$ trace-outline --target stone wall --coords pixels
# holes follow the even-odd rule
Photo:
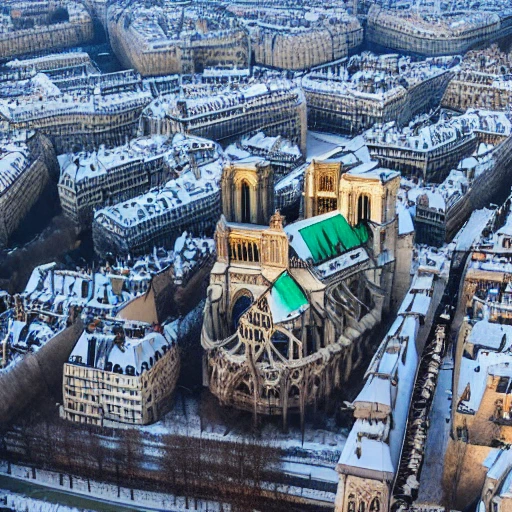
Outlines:
[[[49,26],[37,27],[33,29],[12,31],[0,35],[0,59],[7,58],[44,51],[65,48],[88,43],[94,38],[93,24],[91,18],[86,19],[76,23],[69,22],[57,24]]]
[[[396,11],[383,9],[375,5],[370,8],[367,23],[367,38],[368,42],[391,50],[427,56],[447,55],[464,53],[479,43],[486,42],[504,35],[509,32],[509,27],[502,27],[498,16],[489,14],[487,24],[478,26],[464,32],[448,34],[436,34],[433,23],[431,32],[428,36],[417,30],[413,21],[405,19]]]

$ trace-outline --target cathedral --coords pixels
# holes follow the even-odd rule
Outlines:
[[[272,167],[262,158],[228,165],[222,175],[222,216],[216,227],[217,259],[211,273],[202,332],[204,383],[222,404],[249,411],[256,415],[281,415],[285,427],[289,413],[300,413],[303,419],[305,408],[325,400],[348,379],[372,344],[372,333],[391,304],[394,271],[399,259],[412,257],[408,249],[397,252],[398,226],[396,210],[396,196],[400,181],[400,173],[379,167],[378,163],[370,161],[354,163],[341,148],[322,159],[312,161],[305,171],[302,218],[291,224],[274,208]]]

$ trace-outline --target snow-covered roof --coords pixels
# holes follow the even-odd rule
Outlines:
[[[510,471],[512,467],[512,450],[508,449],[492,449],[482,465],[488,468],[487,478],[495,480],[501,480],[506,472]]]
[[[337,466],[339,472],[367,477],[391,480],[398,466],[419,360],[416,344],[416,339],[420,324],[419,318],[415,315],[409,315],[407,311],[416,298],[422,297],[421,301],[422,314],[426,314],[430,306],[430,295],[434,287],[434,277],[423,274],[415,275],[412,286],[401,307],[397,317],[376,352],[365,375],[366,380],[363,388],[353,403],[357,420],[352,429]],[[424,290],[424,293],[412,293],[412,288]]]
[[[396,206],[398,218],[398,235],[404,235],[415,232],[414,226],[411,215],[408,208],[407,208],[401,202],[397,202],[397,208]]]
[[[484,208],[480,210],[473,211],[470,217],[464,226],[458,233],[456,239],[456,251],[468,251],[475,242],[477,240],[493,214],[493,210]]]
[[[219,156],[216,160],[196,167],[200,174],[198,179],[190,168],[185,171],[176,179],[168,181],[163,187],[155,189],[127,201],[97,210],[95,214],[95,221],[105,226],[109,229],[116,226],[126,229],[132,229],[152,219],[160,217],[166,218],[170,210],[178,209],[184,206],[204,199],[219,193],[219,185],[224,163]]]
[[[369,145],[381,145],[412,150],[419,153],[426,153],[445,145],[456,143],[461,143],[466,140],[475,137],[475,132],[480,131],[507,136],[510,135],[512,124],[508,113],[497,111],[469,109],[465,114],[448,118],[441,118],[436,124],[426,124],[418,119],[412,121],[408,126],[401,128],[394,122],[383,124],[377,124],[362,134]]]
[[[429,296],[422,293],[413,293],[409,292],[404,299],[401,305],[399,310],[399,314],[414,314],[422,316],[426,316],[429,310],[431,299]]]
[[[123,345],[119,345],[114,342],[116,336],[112,331],[112,326],[106,326],[101,333],[84,331],[70,354],[69,361],[75,364],[88,365],[90,357],[93,361],[92,367],[103,370],[107,370],[107,364],[112,363],[111,371],[116,371],[116,364],[119,365],[117,372],[128,374],[127,367],[131,366],[134,370],[136,377],[144,371],[144,367],[149,370],[173,343],[177,340],[168,338],[162,334],[151,330],[149,325],[138,324],[132,328],[139,328],[144,333],[142,337],[133,337],[125,336]],[[124,330],[125,334],[130,326],[126,324]]]
[[[81,152],[77,154],[63,154],[58,157],[61,170],[61,182],[68,178],[77,184],[82,181],[95,179],[103,175],[121,170],[131,163],[140,162],[146,163],[162,159],[170,169],[182,171],[189,169],[197,154],[197,160],[208,160],[208,156],[211,161],[219,158],[220,149],[214,142],[198,137],[179,134],[170,137],[159,135],[155,135],[148,137],[140,137],[132,140],[125,145],[107,149],[103,146],[92,152]]]
[[[367,380],[363,388],[354,401],[354,405],[358,403],[362,403],[379,404],[388,407],[392,406],[389,380],[387,378],[383,378],[377,375],[371,375]]]
[[[27,171],[31,163],[30,154],[26,144],[19,144],[7,143],[5,144],[0,144],[0,195],[6,192],[9,187],[15,182]]]
[[[508,349],[512,344],[512,326],[503,324],[492,323],[485,319],[476,322],[471,331],[467,340],[467,342],[480,347],[503,351]],[[499,348],[503,345],[503,348]]]
[[[345,472],[345,470],[353,474],[358,474],[358,470],[366,470],[377,473],[385,480],[391,480],[395,470],[395,466],[391,458],[390,448],[388,444],[382,440],[374,439],[369,438],[365,433],[365,420],[357,420],[351,430],[344,447],[340,458],[338,462],[338,471]]]
[[[181,121],[187,121],[198,120],[205,116],[218,112],[226,113],[234,110],[238,116],[240,107],[248,108],[252,105],[259,105],[263,96],[280,96],[287,95],[300,103],[303,99],[303,94],[301,89],[291,81],[273,78],[258,82],[241,83],[238,90],[233,90],[227,86],[225,89],[214,91],[202,88],[198,88],[183,90],[178,94],[174,94],[158,97],[145,108],[143,115],[152,118],[163,118],[168,117]]]
[[[307,92],[312,92],[346,97],[352,101],[362,99],[380,104],[395,100],[398,96],[405,96],[407,89],[433,77],[444,73],[459,63],[461,57],[438,57],[415,62],[409,57],[396,54],[378,55],[369,52],[365,52],[347,59],[338,65],[326,66],[307,74],[302,80],[302,85]]]
[[[457,411],[465,413],[474,414],[478,411],[486,388],[488,376],[498,369],[497,365],[504,364],[509,364],[512,371],[512,355],[509,353],[503,353],[494,351],[480,350],[477,355],[477,359],[471,359],[467,357],[462,357],[461,362],[457,390]],[[466,388],[469,388],[469,393],[465,394]]]

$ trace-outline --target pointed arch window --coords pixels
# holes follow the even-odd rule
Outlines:
[[[251,223],[251,202],[250,185],[244,180],[241,184],[241,223]]]
[[[371,212],[371,207],[370,200],[369,196],[364,194],[358,197],[358,201],[357,212],[357,223],[370,220]]]

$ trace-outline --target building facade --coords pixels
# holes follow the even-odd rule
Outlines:
[[[436,58],[414,63],[410,58],[396,54],[378,56],[367,52],[354,56],[337,65],[323,67],[305,76],[302,81],[308,108],[308,126],[312,129],[317,129],[329,131],[335,130],[345,133],[356,134],[377,124],[395,121],[400,127],[409,122],[415,115],[429,111],[439,105],[449,81],[453,76],[452,68],[459,62],[460,57]]]
[[[110,253],[123,256],[146,254],[152,251],[155,246],[171,249],[176,239],[184,230],[197,235],[211,235],[220,214],[220,181],[224,164],[224,158],[214,143],[193,137],[188,138],[179,134],[175,136],[177,147],[169,151],[168,164],[178,176],[162,185],[132,199],[98,209],[94,214],[93,229],[93,239],[96,252],[103,257]],[[183,143],[181,153],[173,153],[180,145],[178,141]],[[186,149],[190,143],[192,148]]]
[[[343,2],[334,2],[329,5],[309,2],[307,11],[296,4],[287,6],[287,9],[278,4],[263,6],[252,3],[248,4],[240,2],[228,5],[227,9],[239,19],[250,35],[252,56],[255,64],[269,67],[292,70],[305,70],[329,62],[335,61],[345,57],[363,42],[363,29],[358,19],[348,13]]]
[[[464,113],[468,108],[475,108],[493,110],[505,110],[512,101],[512,90],[510,78],[510,73],[512,61],[511,55],[503,52],[496,45],[492,46],[483,50],[471,51],[465,55],[459,70],[451,80],[447,88],[442,101],[442,106]]]
[[[42,2],[31,0],[26,0],[19,2],[8,0],[5,5],[4,12],[0,17],[0,59],[8,58],[56,49],[70,47],[91,42],[94,36],[94,32],[92,18],[81,2],[70,0]]]
[[[369,10],[367,20],[367,36],[368,41],[383,48],[408,53],[430,56],[462,54],[481,43],[490,41],[510,33],[511,29],[512,11],[506,2],[490,1],[479,6],[478,10],[471,8],[468,1],[466,11],[460,11],[455,13],[429,10],[422,11],[414,8],[404,9],[388,9],[374,4]]]
[[[281,136],[288,139],[305,153],[307,123],[305,98],[301,88],[286,80],[264,79],[241,84],[235,91],[228,85],[213,92],[207,88],[187,88],[179,94],[158,98],[146,108],[142,116],[142,122],[145,134],[159,134],[182,133],[208,138],[224,144],[237,139],[242,135],[263,132],[268,136]]]
[[[268,176],[264,168],[249,175],[244,168],[228,169],[227,179],[233,179],[232,193],[223,197],[223,215],[216,228],[217,261],[211,273],[202,334],[202,345],[205,351],[204,366],[204,382],[223,405],[229,405],[258,414],[282,416],[285,425],[289,411],[304,414],[305,408],[325,399],[347,379],[371,344],[371,333],[389,304],[393,275],[397,226],[395,208],[395,199],[399,181],[398,173],[382,169],[356,168],[344,173],[342,163],[334,165],[327,161],[308,168],[305,180],[305,219],[285,226],[279,212],[272,214],[271,202],[267,200],[259,216],[251,213]]]
[[[103,145],[98,151],[59,155],[61,171],[58,188],[62,207],[65,215],[81,228],[86,229],[91,226],[95,210],[129,200],[143,194],[156,187],[161,187],[171,179],[218,160],[220,150],[214,142],[199,138],[177,134],[171,137],[161,136],[135,138],[125,145],[107,149]]]
[[[92,325],[87,328],[75,345],[68,362],[64,364],[63,389],[63,415],[67,420],[101,426],[115,422],[142,425],[157,421],[165,410],[176,383],[179,372],[180,361],[177,343],[172,337],[172,329],[163,328],[161,332],[156,331],[149,325],[138,322],[125,321],[120,325]]]
[[[5,245],[9,240],[10,235],[18,228],[29,211],[42,196],[47,188],[56,180],[58,164],[54,150],[48,138],[41,134],[23,132],[12,137],[0,139],[0,165],[2,169],[2,175],[0,181],[0,245]]]
[[[132,71],[116,73],[98,74],[67,78],[51,79],[44,74],[38,74],[31,79],[16,86],[16,95],[0,99],[0,132],[9,133],[22,130],[36,130],[50,138],[58,154],[68,152],[97,149],[102,143],[108,146],[123,145],[127,138],[134,138],[138,132],[140,113],[153,99],[151,91],[143,85],[141,78]]]
[[[250,44],[248,35],[233,16],[227,16],[225,10],[214,4],[181,4],[165,3],[148,8],[144,3],[120,2],[108,7],[108,30],[112,46],[119,59],[126,67],[135,69],[144,76],[171,74],[195,74],[209,68],[241,69],[250,67]]]

